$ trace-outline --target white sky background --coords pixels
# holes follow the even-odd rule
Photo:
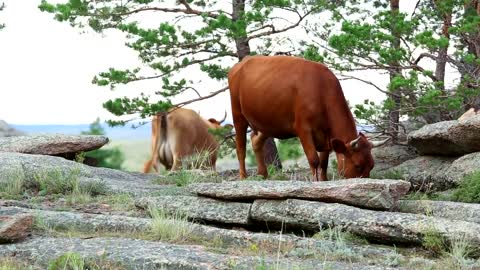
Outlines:
[[[110,31],[103,36],[92,32],[80,35],[78,28],[72,28],[69,24],[55,21],[52,14],[43,13],[37,7],[41,0],[3,0],[7,6],[0,14],[0,22],[6,24],[6,28],[0,31],[0,118],[11,124],[79,124],[92,123],[98,116],[103,120],[114,118],[101,104],[111,98],[127,95],[133,97],[148,89],[152,92],[161,89],[160,81],[156,80],[120,86],[118,91],[111,92],[109,87],[99,87],[90,83],[95,75],[112,67],[119,68],[133,68],[141,65],[136,53],[124,45],[123,33]],[[200,112],[202,116],[221,118],[226,109],[231,122],[230,102],[228,91],[214,98],[187,106]],[[376,101],[383,99],[383,95],[372,87],[353,81],[342,81],[344,92],[351,105],[361,103],[367,98]],[[196,80],[204,79],[198,86],[204,95],[221,88],[224,84],[206,79],[206,73],[190,74]],[[384,86],[387,82],[386,78],[374,72],[367,72],[360,75],[378,78],[377,83]],[[401,1],[403,11],[412,9],[417,0]],[[189,97],[195,97],[192,92],[186,96],[182,96],[173,101],[185,100]],[[292,30],[287,35],[297,35],[299,30]]]

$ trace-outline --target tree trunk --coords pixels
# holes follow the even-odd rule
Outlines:
[[[401,99],[400,95],[391,95],[394,105],[392,109],[390,110],[388,119],[389,121],[388,128],[388,132],[392,139],[392,142],[395,143],[398,141],[398,137],[400,114]],[[390,82],[394,78],[400,75],[401,77],[401,71],[398,61],[392,61],[389,65],[393,67],[389,72],[390,74]],[[400,36],[397,30],[395,25],[391,25],[391,33],[394,38],[391,43],[392,48],[400,48]],[[392,16],[396,16],[399,12],[399,0],[390,0],[390,4],[391,12]],[[401,91],[401,89],[391,89],[399,94]]]
[[[445,73],[447,61],[448,53],[448,46],[444,46],[446,47],[439,48],[437,57],[436,62],[435,77],[438,81],[437,86],[444,94],[446,94],[445,87]],[[443,21],[441,36],[442,36],[450,40],[450,36],[449,31],[451,25],[452,19],[452,10],[443,10],[439,9],[440,15]],[[448,111],[443,110],[439,112],[439,121],[444,121],[453,119],[451,115]],[[438,9],[438,0],[434,2]]]
[[[273,138],[269,137],[266,141],[264,147],[264,152],[265,154],[264,159],[267,166],[272,165],[277,169],[281,169],[282,167],[277,148]],[[237,54],[240,61],[251,53],[250,48],[246,34],[246,28],[241,30],[244,31],[245,35],[235,39]],[[232,0],[232,7],[233,10],[232,15],[232,20],[235,21],[241,18],[243,13],[245,12],[245,4],[246,0]]]

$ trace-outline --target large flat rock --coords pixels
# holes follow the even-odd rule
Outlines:
[[[35,181],[36,177],[48,175],[60,175],[63,177],[78,177],[81,184],[94,181],[100,181],[104,183],[108,192],[121,193],[130,193],[135,195],[148,194],[151,192],[161,190],[163,186],[152,184],[152,181],[156,176],[152,174],[130,173],[112,169],[91,167],[86,165],[59,157],[5,152],[0,152],[0,184],[15,178],[21,178],[27,182]]]
[[[279,269],[357,269],[373,270],[378,269],[392,269],[381,266],[370,266],[348,263],[309,259],[280,258],[264,256],[260,257],[250,256],[237,256],[210,252],[200,246],[178,245],[150,241],[118,238],[96,238],[90,239],[68,238],[36,237],[20,243],[8,245],[0,245],[0,256],[14,256],[18,258],[33,261],[37,264],[47,266],[48,262],[68,252],[74,252],[85,258],[98,258],[128,266],[128,269],[141,269],[145,270],[162,269],[188,270],[205,269],[225,270],[236,269],[258,269],[264,267]]]
[[[464,203],[458,202],[442,201],[420,200],[401,200],[395,210],[399,212],[421,214],[425,214],[436,217],[444,218],[452,220],[460,220],[469,222],[480,223],[480,204]]]
[[[226,200],[278,199],[293,198],[304,199],[328,202],[335,202],[372,209],[389,209],[393,207],[396,201],[407,193],[410,187],[410,183],[402,180],[353,179],[346,180],[317,182],[295,181],[235,181],[219,183],[204,183],[192,184],[187,187],[190,191],[199,195]]]
[[[84,152],[99,149],[109,141],[107,137],[98,135],[73,135],[51,134],[42,135],[20,136],[0,138],[0,152],[13,152],[29,154],[52,155],[58,155],[68,153],[73,153]]]
[[[411,132],[408,136],[408,144],[416,148],[419,153],[423,155],[436,155],[457,156],[480,151],[480,115],[476,115],[461,121],[454,120],[452,121],[445,121],[427,125],[424,126],[418,130]]]
[[[152,219],[148,218],[142,218],[114,215],[91,214],[76,212],[37,210],[15,207],[0,207],[0,216],[12,217],[21,214],[32,214],[35,218],[40,220],[46,227],[57,230],[73,230],[86,233],[99,232],[105,232],[126,233],[137,232],[148,233]],[[223,245],[236,248],[243,247],[251,247],[252,245],[283,246],[288,246],[294,249],[308,249],[317,252],[334,251],[338,245],[335,241],[314,239],[287,234],[265,233],[259,233],[240,230],[224,229],[195,223],[191,223],[190,226],[192,238],[211,242],[220,239]],[[388,256],[392,256],[395,252],[393,249],[382,247],[361,246],[353,244],[345,243],[343,248],[358,257],[379,259],[379,261],[385,260]]]
[[[249,215],[251,203],[233,202],[228,202],[207,198],[192,196],[163,196],[159,197],[146,197],[135,200],[135,205],[140,208],[146,209],[150,206],[166,211],[171,214],[178,213],[187,215],[189,218],[227,224],[238,224],[245,225],[249,224]]]
[[[339,204],[333,204],[292,199],[280,201],[258,200],[253,203],[251,217],[255,220],[279,224],[283,222],[288,226],[313,230],[318,230],[322,227],[336,227],[367,238],[385,242],[422,244],[423,235],[428,232],[434,231],[450,240],[456,237],[464,235],[466,240],[475,245],[480,245],[480,224],[469,222],[445,219],[416,214],[372,211]]]

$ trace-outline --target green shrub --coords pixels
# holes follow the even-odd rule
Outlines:
[[[97,164],[98,167],[102,167],[116,169],[121,169],[125,158],[123,154],[118,147],[116,147],[109,149],[99,149],[87,152],[84,155],[84,157],[88,157],[96,159],[98,163]],[[81,132],[82,135],[105,135],[105,129],[101,126],[99,117],[90,125],[90,130]]]
[[[453,194],[453,198],[455,201],[471,203],[480,203],[480,171],[478,171],[464,177],[464,178],[459,187],[455,190]]]

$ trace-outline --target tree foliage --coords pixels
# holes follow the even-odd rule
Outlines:
[[[300,25],[305,18],[314,11],[315,6],[304,1],[292,0],[262,0],[254,1],[236,0],[232,2],[195,0],[171,1],[153,0],[133,0],[129,1],[111,0],[88,1],[82,0],[69,0],[65,3],[55,4],[42,0],[39,7],[42,11],[54,13],[56,20],[69,23],[73,26],[81,28],[88,26],[95,31],[102,32],[108,29],[117,29],[130,38],[126,45],[137,52],[143,65],[123,70],[112,68],[95,76],[92,83],[102,86],[108,86],[113,90],[117,85],[146,80],[157,79],[162,88],[154,93],[162,98],[160,100],[143,93],[134,98],[125,97],[107,101],[103,106],[116,116],[139,115],[142,119],[159,111],[164,111],[173,105],[172,98],[186,91],[195,91],[201,100],[203,90],[194,88],[198,82],[188,78],[192,71],[199,71],[212,80],[225,81],[228,70],[244,53],[251,54],[259,53],[268,54],[276,47],[271,44],[289,46],[286,38],[276,38],[275,35],[283,33]],[[249,42],[257,43],[255,50],[250,51]],[[278,16],[289,16],[293,21],[287,21]],[[227,90],[223,88],[212,95]],[[147,19],[154,22],[146,23]]]
[[[121,169],[123,163],[125,159],[123,154],[118,147],[114,147],[109,149],[99,149],[91,151],[85,153],[85,157],[94,158],[97,162],[97,167],[102,167],[116,169]],[[89,131],[82,131],[81,134],[84,135],[105,135],[105,131],[100,123],[100,119],[98,117],[89,127]]]
[[[332,21],[321,27],[312,26],[313,40],[304,44],[303,56],[312,60],[325,62],[342,74],[343,79],[352,79],[373,86],[388,97],[378,105],[366,98],[364,104],[357,104],[354,110],[356,118],[375,124],[382,130],[388,133],[388,126],[392,125],[392,119],[388,117],[393,111],[398,113],[400,117],[404,116],[426,123],[455,119],[468,107],[478,105],[480,73],[480,57],[479,42],[480,10],[476,1],[440,0],[420,1],[412,14],[401,12],[393,12],[392,1],[388,2],[372,0],[346,1],[344,5],[332,11],[331,17]],[[355,71],[367,71],[390,74],[389,83],[385,86],[378,85],[373,80],[355,75]],[[453,68],[461,77],[461,81],[453,82],[445,79],[445,67]],[[400,42],[396,47],[394,41]]]

